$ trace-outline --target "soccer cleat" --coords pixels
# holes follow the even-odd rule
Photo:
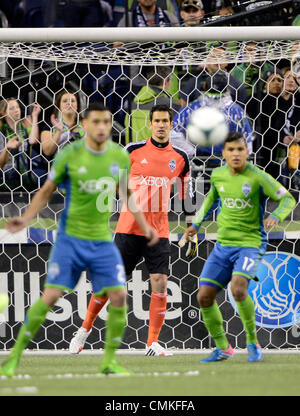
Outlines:
[[[153,342],[149,347],[147,346],[145,355],[148,356],[172,356],[173,354],[172,352],[168,351],[156,342]]]
[[[234,356],[234,351],[231,345],[230,344],[227,350],[222,350],[218,348],[217,348],[214,350],[212,352],[206,359],[200,361],[200,363],[214,362],[226,360]]]
[[[248,361],[251,362],[257,362],[261,360],[262,358],[262,350],[259,344],[251,343],[250,342],[247,346],[248,354]]]
[[[114,375],[127,376],[134,375],[134,373],[133,372],[128,370],[121,366],[114,360],[111,363],[102,365],[100,367],[100,374],[109,375]]]
[[[15,370],[17,368],[19,361],[19,359],[17,358],[9,358],[8,356],[7,360],[4,361],[0,367],[0,375],[8,377],[10,377],[14,376]]]
[[[69,352],[72,354],[79,354],[83,349],[85,342],[92,330],[88,331],[85,328],[81,327],[75,334],[75,335],[71,341],[70,344],[69,348]]]

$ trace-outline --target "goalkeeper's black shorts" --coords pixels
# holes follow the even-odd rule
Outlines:
[[[147,246],[148,240],[143,236],[121,233],[116,233],[114,241],[118,248],[121,254],[125,268],[126,275],[130,275],[142,258],[144,258],[147,269],[150,274],[159,273],[169,275],[170,250],[170,243],[168,238],[160,238],[158,243],[154,246],[151,247]]]

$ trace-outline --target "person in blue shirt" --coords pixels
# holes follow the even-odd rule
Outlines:
[[[185,136],[188,123],[193,111],[206,106],[215,106],[224,113],[228,122],[230,132],[239,132],[246,138],[249,155],[253,150],[253,142],[254,138],[251,123],[244,110],[241,106],[233,101],[230,95],[228,85],[228,74],[220,71],[212,75],[208,80],[205,87],[205,93],[198,98],[181,109],[174,119],[174,131]],[[212,147],[203,147],[197,146],[196,151],[196,155],[201,156],[212,156]],[[213,154],[217,156],[221,156],[223,144],[213,147]]]

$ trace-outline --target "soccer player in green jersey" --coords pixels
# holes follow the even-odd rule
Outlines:
[[[86,138],[68,145],[56,155],[51,173],[43,186],[35,195],[30,205],[22,217],[15,217],[8,222],[6,228],[13,233],[24,228],[48,202],[59,184],[63,184],[66,191],[66,203],[60,221],[57,239],[51,253],[45,290],[41,298],[29,309],[12,351],[0,368],[0,374],[10,376],[14,374],[22,353],[45,320],[47,315],[64,291],[70,291],[74,289],[83,270],[88,270],[95,296],[107,295],[110,301],[106,326],[106,336],[104,354],[99,371],[104,374],[130,374],[130,372],[118,365],[115,359],[115,352],[121,343],[126,323],[126,300],[124,267],[121,256],[112,239],[108,224],[116,187],[129,198],[127,205],[152,246],[158,242],[157,232],[150,227],[127,185],[127,177],[130,165],[129,154],[109,139],[112,127],[112,116],[109,110],[97,103],[89,105],[82,124],[86,132]]]
[[[275,226],[291,212],[295,204],[293,196],[278,182],[266,173],[247,161],[248,153],[245,138],[239,133],[231,133],[224,143],[223,156],[227,162],[224,166],[214,169],[211,176],[211,188],[201,208],[195,217],[192,225],[185,230],[184,238],[187,242],[196,234],[201,224],[215,201],[219,200],[219,211],[217,219],[218,229],[217,242],[205,264],[200,277],[200,285],[197,296],[203,320],[208,331],[215,341],[216,348],[209,357],[200,362],[211,362],[220,361],[232,357],[234,352],[227,339],[223,326],[223,321],[221,313],[216,302],[216,294],[231,281],[231,291],[236,302],[239,314],[245,329],[249,362],[261,361],[262,353],[257,337],[255,322],[255,308],[252,299],[248,293],[248,287],[250,280],[255,278],[258,266],[265,252],[267,243],[267,236],[266,229]],[[268,197],[280,204],[264,222],[265,203]]]

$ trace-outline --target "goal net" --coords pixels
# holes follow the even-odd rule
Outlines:
[[[187,28],[107,29],[0,29],[1,124],[0,128],[2,147],[15,135],[21,139],[23,145],[10,151],[9,161],[2,167],[0,196],[2,217],[0,233],[2,248],[0,256],[0,292],[9,293],[11,303],[0,318],[0,350],[11,349],[29,306],[38,299],[45,281],[50,249],[55,241],[57,224],[64,205],[64,193],[59,189],[49,204],[27,229],[13,236],[4,229],[5,220],[24,211],[36,191],[44,182],[55,153],[70,141],[83,139],[79,121],[87,105],[93,101],[101,101],[112,110],[114,119],[112,140],[123,145],[149,137],[148,123],[149,109],[156,103],[169,103],[173,110],[175,127],[171,134],[171,142],[186,151],[190,160],[192,177],[195,185],[197,209],[208,191],[211,170],[223,163],[220,148],[197,149],[186,140],[185,133],[188,117],[181,117],[184,108],[212,103],[227,110],[228,121],[247,137],[250,160],[274,176],[298,199],[300,185],[299,162],[300,114],[300,32],[297,27],[215,27],[211,28]],[[297,348],[300,344],[298,325],[300,318],[300,210],[298,204],[289,218],[268,233],[268,249],[258,272],[259,282],[251,282],[249,290],[256,307],[256,321],[260,343],[265,348]],[[192,349],[209,348],[213,346],[202,321],[196,298],[201,270],[216,241],[217,232],[214,213],[206,219],[199,232],[198,256],[189,261],[177,244],[185,228],[183,213],[176,208],[176,190],[174,190],[169,212],[171,251],[167,314],[159,340],[168,348]],[[81,326],[91,294],[91,286],[84,272],[75,291],[59,300],[29,348],[56,350],[67,349],[74,332]],[[127,284],[129,309],[127,326],[122,348],[139,349],[146,346],[151,288],[145,264],[142,258]],[[224,318],[225,329],[233,347],[245,348],[245,335],[229,288],[220,292],[217,299]],[[104,308],[96,320],[94,328],[86,343],[85,349],[103,349],[106,313]],[[61,93],[74,95],[76,103],[75,130],[68,129],[58,97]],[[52,113],[64,124],[64,140],[48,150],[43,137],[55,137]],[[119,214],[119,207],[117,200],[110,224],[113,233]],[[15,119],[13,128],[7,120],[13,116],[12,103],[22,111]],[[41,109],[36,123],[34,106],[37,102]],[[274,203],[268,200],[267,212],[274,210]],[[35,138],[31,132],[39,127]]]

